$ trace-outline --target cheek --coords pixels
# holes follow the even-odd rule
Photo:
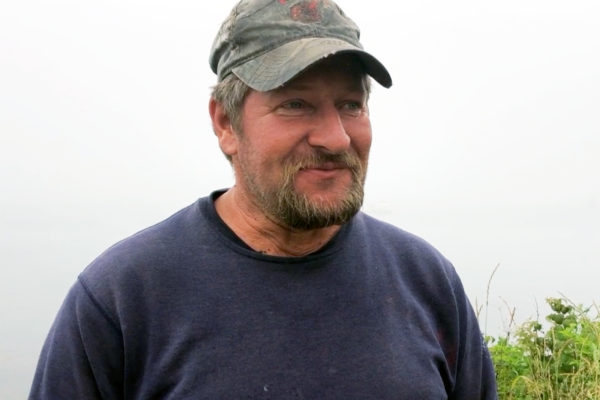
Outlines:
[[[272,170],[271,173],[277,173],[279,168],[298,152],[298,143],[294,138],[291,132],[283,130],[284,134],[271,135],[261,143],[260,149],[257,149],[257,155],[262,161],[264,168]]]
[[[247,173],[261,176],[265,178],[268,178],[276,173],[275,166],[278,165],[278,159],[271,148],[265,145],[257,145],[246,140],[240,143],[238,150],[238,156],[240,164],[242,164]]]
[[[352,146],[359,156],[364,159],[368,157],[370,150],[372,142],[372,134],[371,130],[370,123],[367,122],[362,124],[354,129],[350,135]]]
[[[240,145],[245,149],[241,150],[245,153],[246,158],[252,158],[255,163],[267,167],[279,164],[288,154],[291,150],[293,136],[288,128],[277,123],[268,118],[263,118],[264,121],[255,121],[250,128],[244,130],[244,138]]]
[[[237,157],[236,157],[240,167],[244,174],[253,175],[257,175],[260,171],[260,157],[256,150],[252,145],[247,139],[241,139],[238,144]]]

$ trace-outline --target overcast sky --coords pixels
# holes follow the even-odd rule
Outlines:
[[[596,1],[412,1],[408,2],[339,0],[340,7],[361,27],[363,46],[387,66],[395,83],[389,91],[376,85],[370,103],[374,137],[367,188],[365,211],[419,234],[440,248],[456,265],[471,298],[484,296],[488,275],[497,263],[501,264],[494,296],[508,298],[520,308],[562,290],[599,300],[594,280],[600,280],[597,257],[600,241],[600,4]],[[232,174],[212,132],[207,110],[209,88],[216,80],[207,63],[212,40],[235,1],[41,1],[22,0],[0,2],[0,304],[0,397],[26,393],[42,342],[66,291],[86,264],[113,242],[164,218],[198,198],[232,183]]]
[[[391,197],[407,204],[439,206],[442,192],[444,205],[594,205],[599,201],[600,95],[599,3],[595,2],[534,1],[464,2],[421,1],[404,3],[348,0],[341,3],[347,14],[360,24],[364,46],[384,62],[393,75],[393,89],[376,88],[371,105],[374,133],[369,199],[372,204]],[[36,2],[3,2],[1,13],[0,106],[2,183],[12,188],[0,201],[20,204],[41,197],[70,205],[85,201],[171,201],[175,196],[187,200],[232,181],[228,166],[217,149],[206,110],[208,87],[216,81],[207,63],[212,38],[234,2],[76,1]]]

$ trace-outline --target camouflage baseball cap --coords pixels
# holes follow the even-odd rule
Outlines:
[[[222,25],[213,43],[209,62],[212,70],[217,74],[219,82],[232,72],[249,86],[258,91],[269,91],[282,85],[312,64],[324,57],[344,52],[354,53],[362,62],[367,73],[383,86],[389,88],[393,84],[390,75],[386,69],[375,57],[364,51],[359,41],[360,31],[357,25],[331,0],[241,0],[233,9],[229,16]]]

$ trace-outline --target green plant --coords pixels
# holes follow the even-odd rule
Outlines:
[[[597,314],[594,318],[588,315],[591,309],[576,305],[564,298],[548,298],[547,302],[552,311],[546,318],[550,328],[545,329],[539,320],[528,321],[507,331],[506,336],[498,338],[486,337],[495,366],[500,399],[555,400],[561,399],[596,400],[600,399],[600,312],[594,303]],[[514,322],[514,308],[511,313],[511,328]]]

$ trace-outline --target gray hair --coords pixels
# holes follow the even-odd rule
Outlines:
[[[211,97],[223,107],[225,114],[229,119],[235,134],[239,136],[243,133],[242,120],[242,111],[245,100],[251,88],[232,73],[227,76],[211,88]],[[365,87],[368,101],[371,90],[371,79],[367,74],[363,74],[363,83]],[[225,156],[230,163],[232,162],[232,156],[225,154]]]
[[[250,87],[243,82],[236,76],[234,74],[230,74],[223,79],[223,80],[212,87],[211,97],[219,104],[223,107],[225,114],[229,119],[232,127],[236,135],[241,135],[242,131],[242,111],[244,102],[247,96],[250,91]],[[225,154],[225,156],[230,163],[232,162],[232,156]]]

